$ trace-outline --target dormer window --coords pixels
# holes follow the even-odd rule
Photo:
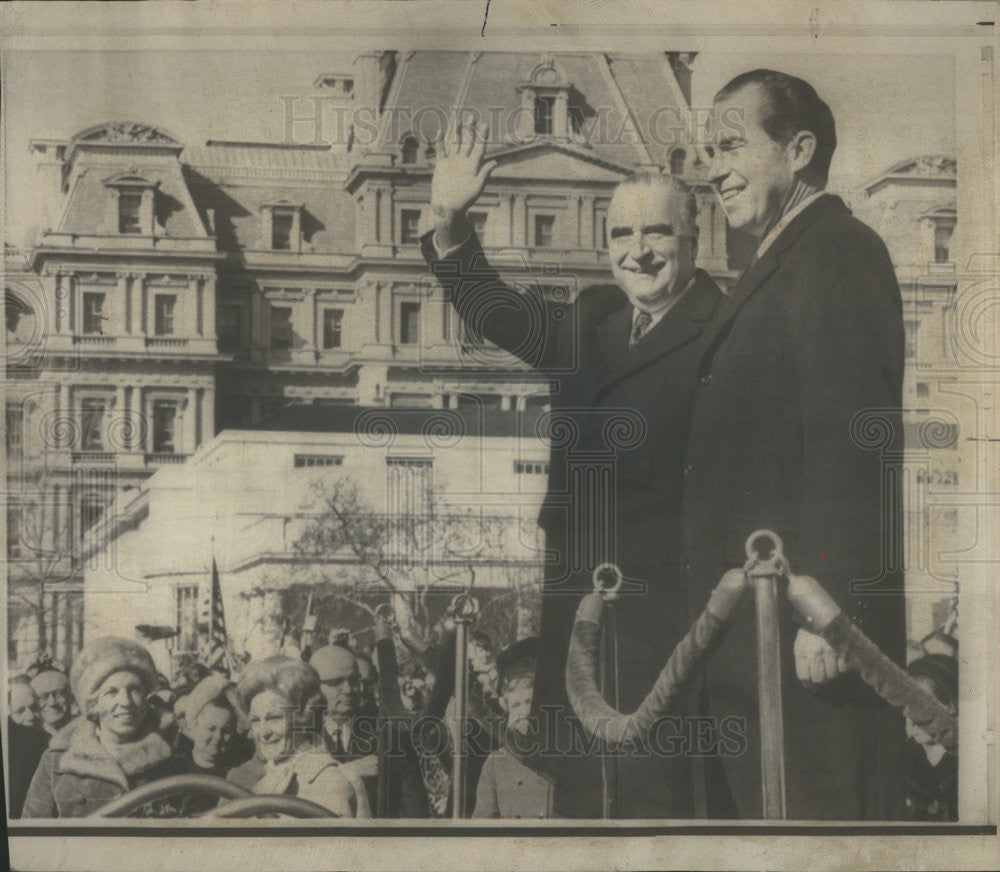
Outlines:
[[[275,250],[291,250],[291,242],[294,218],[293,214],[285,212],[275,212],[272,219],[271,248]]]
[[[552,135],[554,132],[554,119],[556,99],[554,96],[537,96],[534,100],[534,117],[535,133],[541,135]]]
[[[154,235],[154,205],[157,184],[137,174],[133,171],[103,180],[105,186],[110,189],[113,214],[109,231],[124,235]]]
[[[302,204],[295,204],[285,200],[264,204],[261,208],[264,236],[268,248],[275,251],[301,251],[301,216],[303,208]]]
[[[419,152],[419,141],[412,135],[407,135],[402,142],[402,164],[416,164]]]
[[[133,192],[123,192],[119,195],[118,204],[118,232],[122,234],[141,234],[141,214],[142,194]]]
[[[552,57],[546,57],[532,72],[528,80],[519,84],[517,89],[521,95],[521,111],[519,119],[519,133],[526,139],[533,137],[547,137],[567,141],[572,138],[579,121],[570,110],[570,94],[574,86],[565,77]]]
[[[935,226],[934,237],[934,260],[938,263],[945,263],[951,261],[951,257],[950,248],[954,227],[944,224],[939,224]]]

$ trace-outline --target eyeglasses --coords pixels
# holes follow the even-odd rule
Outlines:
[[[54,690],[48,692],[42,693],[38,695],[38,700],[40,703],[50,701],[68,701],[69,695],[67,690]]]

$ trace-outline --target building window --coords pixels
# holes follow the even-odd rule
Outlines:
[[[24,419],[23,408],[20,402],[6,402],[6,455],[9,460],[20,458],[23,447],[23,429]]]
[[[154,327],[156,336],[168,336],[174,334],[174,312],[176,300],[176,296],[158,294],[155,298],[155,322]]]
[[[176,621],[176,627],[178,631],[176,650],[187,651],[196,650],[198,643],[198,628],[199,590],[197,585],[180,586],[175,589]]]
[[[551,215],[536,215],[534,218],[534,247],[551,247],[553,243],[553,233],[555,217]]]
[[[556,98],[553,96],[536,96],[534,100],[534,125],[535,133],[541,135],[553,135],[555,108]]]
[[[339,309],[325,309],[323,313],[323,349],[333,349],[340,348],[342,343],[342,332],[343,310]]]
[[[84,534],[100,520],[103,515],[106,499],[102,494],[91,492],[84,494],[81,498],[79,506],[80,516],[79,537],[82,542]]]
[[[103,334],[103,310],[105,298],[105,294],[101,293],[85,292],[83,296],[83,334]]]
[[[7,553],[8,559],[15,558],[23,556],[21,532],[23,522],[22,509],[17,503],[9,502],[7,508],[7,526],[6,531]]]
[[[270,308],[270,329],[271,333],[270,348],[277,350],[287,350],[292,348],[292,311],[291,307],[272,306]]]
[[[935,247],[934,256],[935,262],[940,263],[945,263],[951,261],[950,250],[950,243],[954,227],[943,225],[935,225],[934,243]]]
[[[420,209],[402,209],[400,215],[400,244],[415,244],[419,242],[419,225],[421,214]]]
[[[924,382],[918,382],[916,385],[916,396],[919,398],[929,398],[929,385]]]
[[[294,216],[288,212],[284,212],[274,211],[272,217],[272,231],[271,248],[275,250],[291,250],[291,244]]]
[[[483,239],[485,232],[488,215],[486,212],[468,212],[467,217],[469,223],[479,239]]]
[[[217,322],[218,351],[230,353],[240,349],[242,336],[242,315],[241,306],[232,304],[219,305],[217,312]]]
[[[122,191],[118,198],[118,230],[120,234],[141,234],[141,216],[142,194]]]
[[[107,405],[105,400],[96,398],[86,398],[81,401],[81,435],[80,450],[85,451],[100,451],[104,450],[103,432],[104,428],[104,421]]]
[[[547,475],[549,471],[549,463],[542,461],[524,461],[518,460],[514,462],[514,470],[516,474],[532,474]]]
[[[176,403],[169,401],[154,401],[153,406],[153,453],[176,453],[176,430],[177,408]]]
[[[335,455],[295,454],[294,463],[295,468],[328,467],[338,467],[343,465],[343,456]]]
[[[672,175],[683,175],[685,170],[686,154],[684,149],[678,148],[673,151],[670,156],[670,171]]]
[[[417,140],[414,136],[410,135],[405,137],[402,144],[402,164],[412,164],[416,163],[419,149],[419,144]]]
[[[400,344],[415,344],[419,343],[420,304],[417,302],[402,302],[400,306]]]
[[[607,216],[603,214],[599,216],[598,229],[598,247],[603,250],[607,250],[608,246],[607,227]]]

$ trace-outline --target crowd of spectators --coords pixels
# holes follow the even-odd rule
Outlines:
[[[369,652],[352,648],[349,633],[332,631],[327,645],[239,663],[233,675],[193,661],[170,680],[158,671],[148,650],[136,640],[110,636],[92,640],[77,654],[68,673],[60,665],[44,659],[9,681],[7,805],[10,818],[73,818],[94,815],[112,801],[140,787],[176,775],[211,775],[258,795],[293,796],[316,804],[334,817],[442,818],[453,814],[452,787],[455,633],[443,631],[437,644],[417,654],[404,648],[402,665],[397,659],[397,642],[387,621],[376,619],[376,644]],[[469,641],[468,715],[473,727],[466,739],[466,802],[461,815],[481,817],[552,817],[549,779],[507,748],[508,730],[519,730],[530,703],[538,640],[522,640],[496,655],[489,636],[475,632]],[[226,799],[185,788],[140,804],[131,814],[160,817],[193,817],[213,814]]]

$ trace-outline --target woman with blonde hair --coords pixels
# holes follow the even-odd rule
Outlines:
[[[236,783],[246,785],[250,780],[254,793],[294,795],[319,804],[336,816],[366,818],[372,816],[362,780],[364,764],[338,763],[325,749],[322,733],[325,702],[316,670],[300,660],[278,655],[247,664],[236,688],[237,698],[250,723],[250,734],[256,745],[255,758],[231,771],[228,777]]]
[[[85,817],[137,786],[178,773],[168,742],[161,735],[147,699],[157,688],[157,671],[147,650],[130,639],[108,636],[95,639],[76,656],[70,676],[73,693],[84,716],[74,721],[53,736],[33,778],[24,805],[23,818]]]

